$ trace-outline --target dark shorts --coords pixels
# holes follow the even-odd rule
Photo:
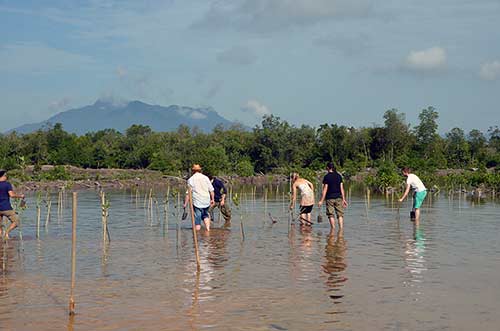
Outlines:
[[[310,206],[300,206],[300,214],[306,214],[311,213],[312,209],[313,209],[313,205],[308,205]]]
[[[327,199],[326,202],[326,213],[328,217],[333,217],[335,213],[337,217],[343,217],[344,213],[344,210],[342,202],[342,198],[338,198],[334,199]]]
[[[201,221],[207,218],[209,218],[209,207],[203,208],[199,208],[194,206],[195,224],[196,225],[201,225]]]

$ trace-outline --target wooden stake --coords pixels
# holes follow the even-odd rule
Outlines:
[[[69,304],[69,314],[74,316],[75,312],[74,289],[75,285],[76,269],[76,236],[77,214],[77,192],[73,192],[72,221],[72,243],[71,266],[71,286]]]
[[[41,212],[41,208],[38,204],[37,209],[37,233],[36,237],[39,238],[40,236],[40,228]]]
[[[46,218],[45,227],[47,227],[50,219],[51,207],[52,202],[50,199],[47,204],[47,213]]]
[[[197,234],[195,222],[194,209],[192,198],[192,190],[189,186],[188,188],[189,202],[190,207],[190,211],[192,223],[193,239],[194,244],[195,248],[195,252],[197,267],[197,271],[200,271],[200,260],[198,248]]]
[[[244,242],[245,238],[245,235],[243,223],[243,217],[244,216],[240,215],[240,227],[242,239]]]

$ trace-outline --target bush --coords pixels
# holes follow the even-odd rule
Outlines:
[[[50,170],[45,172],[41,172],[39,175],[39,179],[42,180],[52,181],[57,180],[70,180],[71,176],[64,166],[55,166],[54,168]]]
[[[236,165],[235,170],[237,175],[246,177],[253,176],[254,174],[254,168],[252,164],[249,160],[240,160]]]

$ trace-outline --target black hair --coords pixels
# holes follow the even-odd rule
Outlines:
[[[328,162],[326,166],[328,170],[336,171],[336,169],[333,163],[334,162]]]
[[[7,171],[2,169],[1,171],[0,169],[0,177],[3,177],[6,173]]]

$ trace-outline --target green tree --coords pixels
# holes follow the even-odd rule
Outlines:
[[[384,120],[387,148],[388,148],[386,156],[389,161],[393,162],[395,158],[405,153],[408,148],[409,140],[408,138],[409,134],[409,127],[406,123],[405,114],[400,112],[396,109],[390,109],[385,112],[383,116]]]
[[[416,128],[416,133],[417,147],[421,157],[429,161],[434,166],[440,167],[441,166],[445,166],[445,159],[443,155],[443,143],[438,133],[438,127],[437,120],[439,115],[435,108],[430,106],[429,108],[423,109],[419,115],[420,124]]]
[[[459,128],[454,128],[446,134],[446,153],[448,164],[454,167],[458,168],[462,168],[466,167],[470,159],[470,149],[463,130]]]
[[[483,133],[476,129],[474,129],[469,132],[468,137],[468,141],[470,149],[472,161],[477,167],[477,162],[483,162],[486,154],[486,139]]]

